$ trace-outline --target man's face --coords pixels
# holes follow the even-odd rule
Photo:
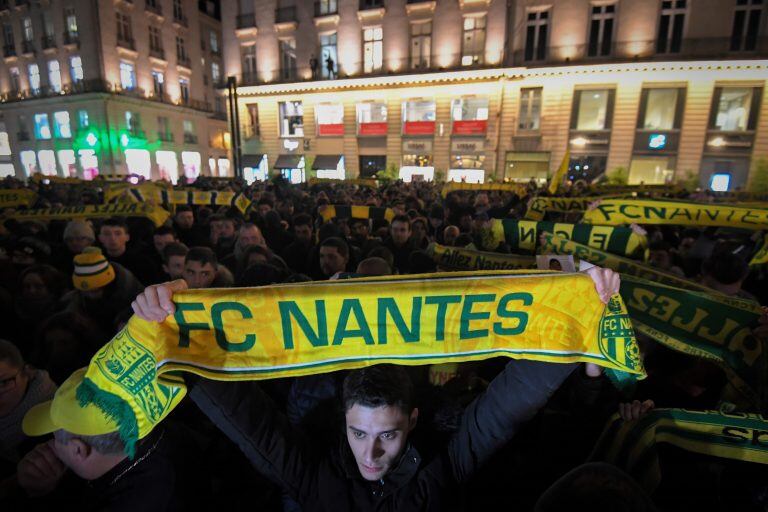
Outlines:
[[[454,226],[450,226],[445,229],[444,234],[444,241],[447,246],[453,246],[457,237],[458,237],[460,233],[458,228]]]
[[[651,250],[649,253],[649,264],[657,268],[664,269],[668,269],[671,265],[671,260],[670,256],[668,252],[664,250]]]
[[[200,262],[191,260],[185,262],[183,274],[183,278],[186,282],[189,288],[194,289],[210,288],[216,276],[216,271],[210,263],[201,264]]]
[[[176,224],[182,229],[189,229],[193,226],[194,222],[194,217],[192,211],[183,211],[177,213],[175,217]]]
[[[384,406],[373,408],[355,404],[345,412],[347,439],[361,475],[365,480],[372,481],[380,480],[389,470],[396,466],[406,446],[407,438],[410,432],[415,426],[419,410],[414,409],[410,416],[397,406]]]
[[[0,417],[4,416],[17,406],[23,399],[27,389],[28,378],[25,372],[20,368],[13,367],[6,361],[0,361]]]
[[[156,250],[158,254],[161,254],[165,246],[176,241],[176,239],[173,234],[167,233],[169,234],[153,235],[153,243]]]
[[[311,242],[312,236],[312,227],[309,225],[295,225],[294,228],[294,232],[297,240],[305,242]]]
[[[391,228],[391,235],[394,242],[398,245],[404,245],[408,240],[411,234],[410,227],[406,222],[397,221],[392,223]]]
[[[22,282],[22,297],[34,300],[42,300],[50,298],[51,294],[40,275],[33,272],[26,274]]]
[[[174,280],[183,278],[185,266],[185,256],[178,255],[174,255],[169,257],[168,264],[163,264],[163,268],[166,273]]]
[[[210,239],[212,244],[216,244],[218,241],[220,236],[222,236],[222,221],[211,221],[209,225],[210,225]]]
[[[220,237],[227,238],[231,238],[235,236],[235,223],[231,220],[226,220],[221,222],[220,233]]]
[[[117,226],[102,226],[99,233],[99,241],[106,250],[109,255],[118,256],[122,255],[125,251],[127,242],[130,240],[130,236],[123,227]]]
[[[259,205],[258,206],[258,212],[261,217],[265,217],[266,213],[272,210],[272,207],[268,204],[261,204]]]
[[[351,232],[352,236],[362,239],[368,238],[369,232],[368,225],[363,222],[355,222],[351,227]]]
[[[71,254],[78,254],[82,253],[85,248],[91,245],[93,241],[89,237],[81,236],[76,236],[72,237],[69,237],[63,240]]]
[[[245,248],[253,246],[259,246],[266,247],[266,242],[259,228],[255,226],[247,226],[249,227],[239,229],[239,238],[241,247]]]
[[[326,276],[330,277],[338,272],[342,272],[345,270],[348,258],[341,255],[336,247],[326,246],[322,246],[319,253],[321,269]]]
[[[426,226],[421,222],[417,222],[413,224],[413,233],[415,238],[420,240],[425,237],[426,237],[427,233],[426,230]]]

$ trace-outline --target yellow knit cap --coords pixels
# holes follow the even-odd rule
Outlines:
[[[74,257],[74,272],[72,277],[74,286],[79,290],[88,291],[100,288],[107,285],[115,279],[115,272],[113,267],[104,256],[99,248],[93,247],[87,247],[82,253]]]

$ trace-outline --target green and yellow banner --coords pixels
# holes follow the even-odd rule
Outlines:
[[[452,181],[444,184],[441,193],[443,198],[447,197],[450,193],[460,191],[497,191],[507,193],[512,193],[522,197],[528,194],[527,185],[519,183],[474,183],[456,182]]]
[[[555,222],[545,221],[541,222],[509,219],[492,219],[490,229],[482,241],[486,249],[495,248],[499,243],[506,242],[514,253],[519,250],[534,252],[539,243],[539,236],[545,232],[554,233],[563,238],[581,243],[590,247],[616,254],[631,256],[643,254],[648,241],[645,236],[639,235],[629,228]]]
[[[531,269],[536,268],[536,261],[535,256],[510,254],[503,254],[480,251],[464,248],[445,246],[435,243],[431,243],[426,250],[438,266],[443,269],[458,270],[500,270]]]
[[[679,409],[654,409],[638,420],[626,422],[617,414],[609,420],[590,458],[594,461],[603,461],[616,465],[635,477],[650,492],[656,489],[662,477],[656,445],[660,443],[667,443],[691,452],[728,459],[764,464],[768,464],[768,420],[761,415],[745,413],[728,413],[713,411],[695,411]]]
[[[535,197],[529,201],[528,208],[525,217],[528,220],[541,221],[547,212],[569,213],[580,212],[585,212],[592,203],[603,198],[600,197]]]
[[[144,217],[149,219],[157,226],[162,225],[170,216],[169,212],[160,207],[145,203],[117,203],[115,204],[92,205],[20,210],[18,210],[4,217],[13,218],[20,221],[35,220],[61,220],[95,218],[107,218],[115,216],[134,217]]]
[[[310,186],[324,184],[339,184],[363,186],[372,188],[376,188],[379,186],[379,182],[375,179],[371,178],[361,178],[339,179],[309,177],[308,183]]]
[[[118,189],[110,189],[109,193],[105,190],[104,201],[109,202],[150,203],[160,205],[177,205],[181,204],[190,205],[209,206],[213,207],[220,206],[227,206],[236,207],[242,214],[246,214],[252,203],[244,194],[231,191],[210,191],[191,189],[170,189],[148,185],[141,185],[133,187],[122,187]]]
[[[20,206],[24,206],[29,207],[33,205],[38,195],[34,191],[27,189],[0,189],[0,208],[14,208]]]
[[[473,272],[381,277],[271,286],[258,288],[191,290],[174,294],[175,314],[159,324],[132,317],[127,326],[93,357],[78,393],[81,404],[94,403],[116,420],[129,452],[180,400],[186,391],[177,371],[186,371],[217,380],[256,380],[305,375],[358,368],[380,363],[419,365],[480,360],[499,356],[554,362],[593,362],[620,379],[645,377],[632,326],[620,296],[614,296],[606,306],[601,302],[589,275],[537,272]]]
[[[649,224],[708,226],[715,226],[759,230],[768,228],[768,209],[744,207],[736,205],[705,204],[676,201],[636,199],[608,199],[602,201],[593,209],[586,212],[582,221],[596,225]]]
[[[369,219],[373,220],[382,219],[390,223],[395,216],[394,212],[391,208],[362,206],[338,205],[326,205],[319,208],[319,213],[324,222],[328,222],[335,218],[348,219]]]
[[[768,264],[768,234],[765,234],[757,250],[753,256],[749,263],[750,266],[755,266]]]

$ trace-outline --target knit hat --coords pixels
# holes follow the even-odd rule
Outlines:
[[[81,220],[71,220],[66,226],[63,235],[63,239],[66,240],[69,238],[83,237],[88,238],[91,242],[95,241],[95,234],[93,229],[88,222]]]
[[[100,248],[93,247],[87,247],[82,253],[74,257],[74,272],[72,277],[75,288],[85,291],[101,288],[107,285],[115,279],[115,271],[113,267],[103,255]]]

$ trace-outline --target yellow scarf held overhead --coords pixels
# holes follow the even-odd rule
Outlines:
[[[716,226],[757,230],[768,229],[768,209],[753,208],[718,204],[699,204],[680,201],[666,201],[623,199],[603,200],[596,208],[585,212],[583,222],[600,225],[645,224],[689,225],[702,226]]]
[[[157,226],[161,226],[171,215],[164,209],[150,204],[128,203],[76,206],[21,210],[16,211],[6,217],[21,220],[61,220],[95,218],[107,218],[115,216],[136,217],[144,217],[150,219]]]
[[[363,367],[379,363],[418,365],[478,360],[499,356],[555,362],[590,362],[603,366],[617,378],[645,377],[633,330],[621,298],[617,295],[605,306],[600,300],[587,274],[488,271],[357,279],[245,289],[191,290],[175,294],[176,313],[161,324],[146,322],[134,316],[124,329],[93,357],[77,395],[82,405],[93,403],[116,421],[127,447],[131,447],[167,415],[183,397],[185,388],[175,371],[186,371],[217,380],[256,380],[306,375]]]
[[[0,208],[4,208],[22,206],[31,206],[34,202],[37,196],[37,195],[34,191],[26,189],[0,189]]]
[[[496,191],[515,194],[522,197],[528,194],[527,185],[518,183],[474,183],[456,182],[452,181],[442,186],[441,195],[445,199],[451,192],[462,191]]]

